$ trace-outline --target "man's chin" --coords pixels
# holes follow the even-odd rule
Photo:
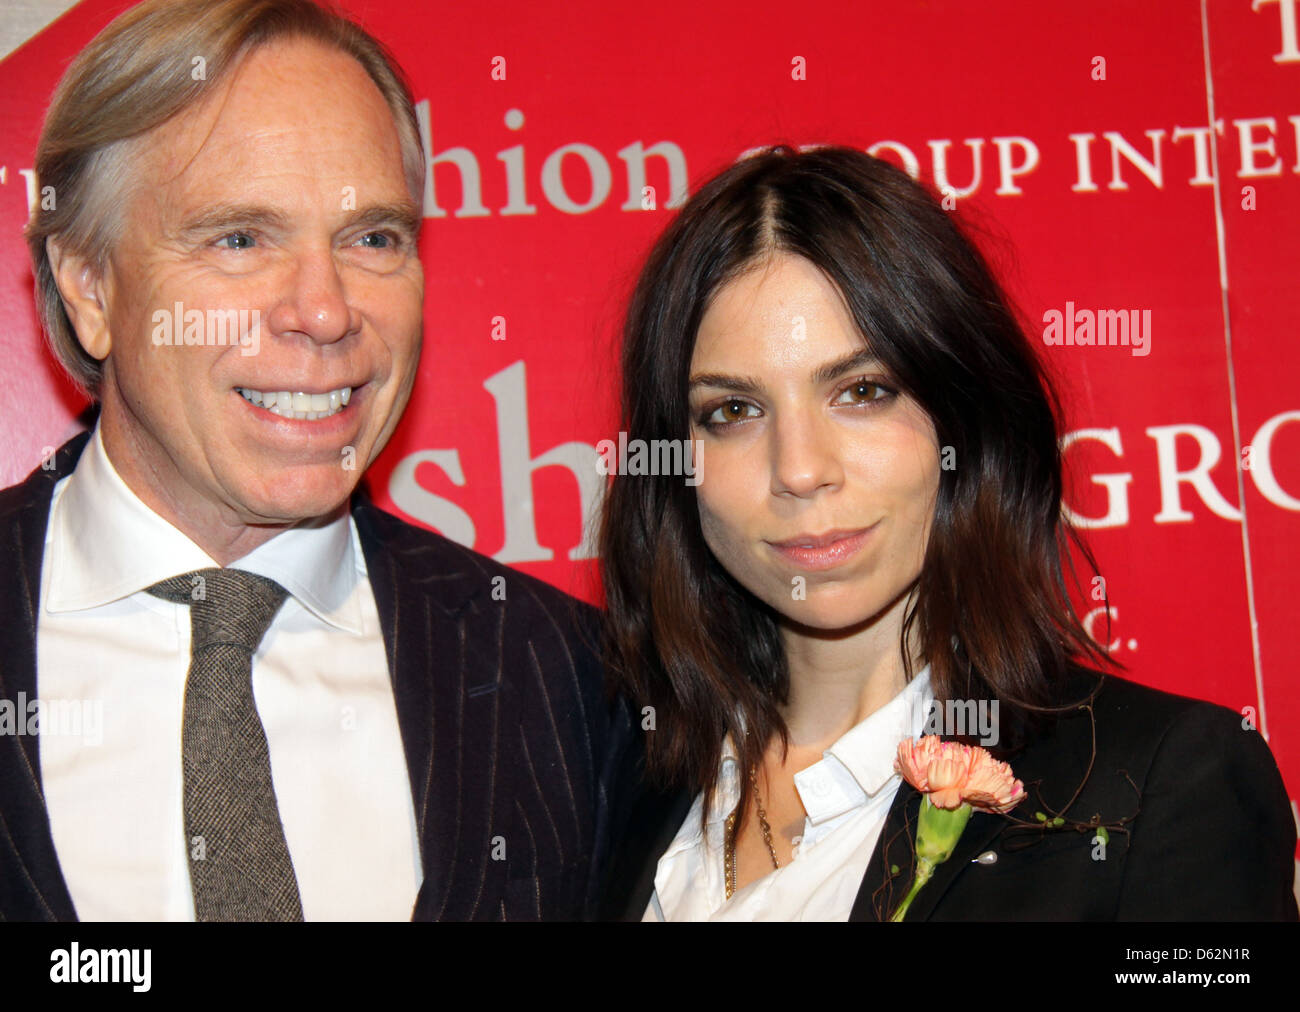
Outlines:
[[[354,480],[341,480],[336,476],[330,481],[293,482],[287,479],[281,484],[249,492],[239,497],[240,511],[251,526],[297,525],[316,519],[328,521],[345,509],[359,481],[359,473]]]

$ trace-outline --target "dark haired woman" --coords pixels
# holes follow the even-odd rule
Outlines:
[[[1047,378],[983,259],[929,192],[886,163],[844,148],[776,149],[740,161],[694,195],[655,247],[632,299],[625,331],[623,423],[629,440],[695,440],[696,477],[619,475],[610,488],[602,530],[609,666],[643,715],[644,758],[628,768],[622,833],[605,898],[605,917],[653,920],[882,920],[897,910],[912,881],[920,794],[893,769],[899,743],[931,730],[1009,760],[1027,798],[1009,815],[975,811],[951,854],[907,908],[906,919],[1294,919],[1294,826],[1279,772],[1263,739],[1226,708],[1153,690],[1093,668],[1114,664],[1089,638],[1066,597],[1070,531],[1061,516],[1060,410]]]

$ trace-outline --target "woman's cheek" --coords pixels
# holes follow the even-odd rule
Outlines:
[[[701,485],[700,512],[701,528],[706,544],[724,567],[732,572],[734,565],[732,558],[732,538],[717,506],[704,492]]]
[[[743,534],[743,525],[738,522],[738,518],[729,508],[732,503],[712,501],[702,495],[700,502],[701,529],[706,545],[723,568],[734,578],[752,592],[757,592],[752,560],[747,556]]]

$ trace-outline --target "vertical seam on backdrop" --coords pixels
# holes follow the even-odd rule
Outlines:
[[[1214,90],[1210,52],[1207,0],[1201,0],[1200,7],[1203,53],[1213,186],[1221,307],[1234,453],[1233,467],[1238,495],[1252,654],[1259,718],[1258,726],[1263,738],[1268,738],[1252,560],[1251,556],[1243,469],[1241,465],[1241,443],[1238,400],[1232,351],[1232,342],[1225,232]]]

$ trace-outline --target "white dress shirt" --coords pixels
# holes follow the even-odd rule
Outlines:
[[[824,753],[821,760],[794,775],[795,786],[807,814],[802,835],[795,840],[793,860],[726,898],[723,847],[726,818],[739,802],[739,764],[730,737],[724,742],[721,774],[709,816],[707,840],[702,832],[703,794],[697,797],[677,835],[657,864],[654,893],[642,920],[651,921],[844,921],[848,918],[902,777],[892,770],[899,742],[922,734],[932,697],[928,664],[893,699],[844,734]]]
[[[72,474],[56,484],[47,528],[37,635],[37,693],[44,707],[52,700],[80,701],[80,734],[66,720],[40,722],[40,764],[55,849],[78,916],[83,920],[194,920],[183,819],[181,731],[191,638],[189,607],[150,596],[143,589],[165,578],[217,565],[200,547],[140,501],[110,463],[97,428]],[[267,736],[273,784],[306,920],[409,920],[422,878],[413,802],[378,616],[355,524],[344,510],[328,525],[284,531],[231,566],[274,579],[290,592],[252,659],[253,697]]]

